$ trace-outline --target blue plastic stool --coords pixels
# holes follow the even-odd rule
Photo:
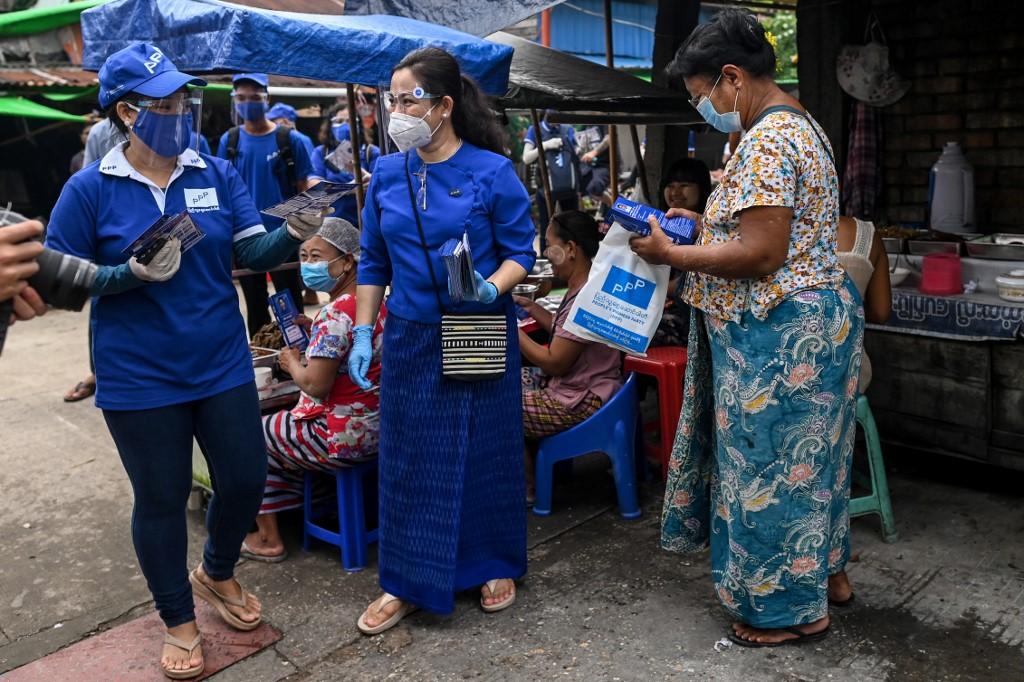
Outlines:
[[[849,514],[851,518],[869,514],[878,514],[881,520],[883,540],[887,543],[897,542],[898,534],[896,529],[880,442],[876,424],[867,397],[860,395],[857,402],[856,418],[864,430],[869,468],[869,480],[862,480],[860,476],[856,476],[857,481],[872,490],[869,495],[851,499],[849,506]]]
[[[611,461],[617,490],[620,513],[624,518],[631,519],[639,517],[641,513],[638,502],[635,461],[638,417],[637,402],[637,379],[631,372],[625,383],[613,397],[594,414],[583,422],[562,433],[540,440],[535,469],[536,498],[533,508],[534,514],[545,516],[550,514],[552,505],[553,471],[557,463],[594,452],[604,452]]]
[[[307,471],[304,476],[303,520],[303,550],[309,551],[312,537],[339,547],[344,569],[350,572],[362,570],[367,565],[367,547],[378,540],[378,529],[367,530],[364,506],[364,477],[376,470],[378,460],[374,459],[339,469],[332,474],[336,481],[337,499],[338,533],[314,523],[327,514],[314,507],[313,498],[314,477],[322,472]]]

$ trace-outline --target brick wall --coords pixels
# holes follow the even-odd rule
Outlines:
[[[925,221],[929,170],[946,141],[959,141],[975,170],[976,221],[981,232],[1009,231],[1024,232],[1024,3],[1001,0],[936,0],[925,2],[906,0],[872,0],[871,4],[885,31],[895,69],[914,83],[906,97],[884,110],[885,216],[892,222]]]

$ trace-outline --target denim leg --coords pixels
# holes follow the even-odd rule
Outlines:
[[[189,403],[146,410],[119,411],[105,410],[104,416],[133,489],[132,537],[138,560],[157,609],[166,626],[170,628],[195,620],[192,592],[187,575],[187,535],[186,502],[191,489],[192,413]]]
[[[204,571],[216,581],[231,579],[239,556],[241,544],[255,520],[262,501],[267,472],[267,457],[256,389],[252,382],[195,403],[195,435],[205,453],[211,473],[213,492],[206,519],[209,536],[204,549]]]

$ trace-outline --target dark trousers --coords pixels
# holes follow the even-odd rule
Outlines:
[[[209,535],[203,553],[204,571],[216,581],[232,578],[242,542],[254,522],[262,500],[268,467],[256,387],[252,382],[202,400],[146,410],[120,411],[105,410],[103,414],[133,488],[132,536],[137,557],[159,613],[168,628],[195,620],[192,589],[188,580],[186,503],[192,487],[192,461],[193,437],[198,441],[209,466],[214,493],[208,508],[206,524]]]
[[[545,235],[550,219],[543,189],[536,192],[536,200],[538,208],[539,218],[540,250],[542,255],[546,247],[546,239]],[[579,209],[579,194],[575,192],[569,193],[552,193],[552,199],[556,213],[559,212]]]
[[[247,310],[247,326],[250,338],[262,327],[271,321],[268,300],[268,291],[265,273],[241,276],[240,283]],[[283,270],[270,273],[275,288],[278,292],[286,290],[290,291],[294,302],[298,309],[302,311],[302,287],[300,275],[298,270]]]
[[[594,166],[587,164],[581,164],[581,185],[585,193],[589,196],[595,198],[600,198],[608,188],[610,184],[610,169],[606,166]]]

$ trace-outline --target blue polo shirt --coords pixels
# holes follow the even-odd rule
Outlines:
[[[405,171],[405,154],[396,154],[380,157],[370,183],[362,216],[361,254],[358,269],[358,283],[362,285],[391,286],[392,292],[388,302],[389,313],[408,320],[432,324],[440,321],[441,315],[428,265],[428,259],[436,279],[442,304],[447,312],[473,313],[501,311],[508,306],[510,297],[506,294],[490,305],[467,301],[454,306],[448,293],[447,271],[437,250],[448,240],[468,234],[475,267],[485,278],[491,276],[505,260],[512,260],[529,272],[535,263],[534,241],[536,230],[532,219],[530,198],[507,158],[465,142],[449,160],[427,165],[425,183],[420,180],[424,164],[416,152],[409,153],[409,167],[415,193],[422,199],[419,189],[425,184],[427,208],[417,205],[427,246],[423,248],[412,209]]]
[[[354,175],[343,170],[335,171],[327,167],[325,161],[325,155],[331,154],[323,144],[315,148],[312,158],[313,175],[318,178],[332,182],[347,183],[354,181]],[[358,225],[357,202],[355,194],[351,194],[340,199],[332,205],[335,211],[334,216],[347,220],[354,225]],[[379,149],[372,145],[363,145],[360,159],[362,170],[372,174],[380,154]]]
[[[182,256],[180,269],[168,282],[148,283],[122,293],[93,299],[92,330],[97,381],[96,405],[107,410],[139,410],[204,399],[254,380],[245,326],[231,274],[233,243],[266,232],[241,177],[227,162],[189,150],[181,155],[165,191],[133,169],[119,144],[99,162],[91,164],[68,180],[51,214],[46,242],[50,248],[114,267],[128,261],[123,250],[162,215],[174,215],[186,209],[205,237]]]
[[[279,158],[276,127],[265,135],[250,135],[243,127],[239,130],[238,153],[233,163],[248,188],[257,209],[262,210],[278,204],[295,194],[293,187],[285,190],[287,172]],[[295,168],[295,180],[301,183],[313,175],[309,150],[297,131],[291,130],[289,135]],[[283,223],[282,219],[263,215],[263,222],[268,230],[280,227]],[[227,160],[227,141],[229,132],[225,132],[220,138],[218,156]]]

